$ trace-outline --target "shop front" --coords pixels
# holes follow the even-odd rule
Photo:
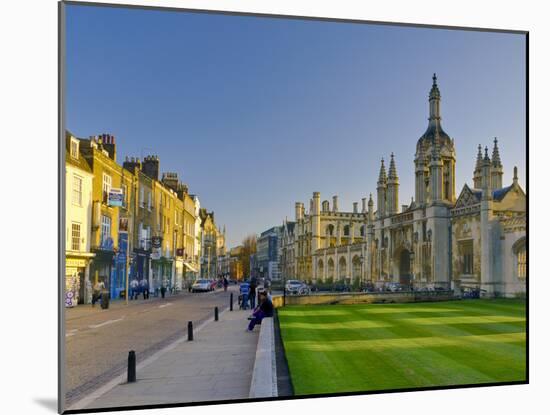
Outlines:
[[[130,275],[130,279],[136,279],[140,281],[144,278],[149,282],[149,272],[151,265],[150,250],[139,248],[134,248],[131,263]]]
[[[98,282],[103,282],[106,289],[110,292],[111,283],[115,276],[115,270],[114,266],[115,252],[111,249],[97,249],[95,252],[95,256],[90,265],[90,284],[92,288]]]
[[[185,271],[185,279],[187,284],[192,284],[198,277],[198,269],[193,263],[186,261],[184,261]]]
[[[89,277],[89,264],[94,255],[89,253],[72,253],[66,255],[65,268],[65,307],[73,307],[79,304],[86,304],[91,302],[91,298],[92,292]]]
[[[151,290],[156,297],[158,295],[163,281],[169,290],[173,285],[173,275],[172,271],[173,263],[173,258],[161,257],[158,259],[152,259],[152,279]]]
[[[128,262],[127,252],[128,244],[128,236],[127,232],[121,233],[120,231],[118,241],[118,250],[114,256],[114,270],[109,289],[111,299],[123,298],[126,291],[126,282]]]

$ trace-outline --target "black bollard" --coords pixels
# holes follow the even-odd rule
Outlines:
[[[219,320],[219,316],[218,307],[215,307],[214,312],[214,320],[217,321]]]
[[[129,352],[128,358],[128,362],[127,381],[129,383],[136,382],[136,359],[135,350],[134,352],[133,350]]]
[[[230,311],[233,311],[233,293],[230,293]]]
[[[188,323],[188,341],[193,341],[193,324],[190,320]]]

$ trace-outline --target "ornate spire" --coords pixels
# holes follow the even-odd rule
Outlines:
[[[429,120],[431,121],[440,119],[440,92],[437,83],[437,78],[435,72],[432,78],[433,82],[429,97],[430,109],[430,113]]]
[[[378,182],[380,184],[386,184],[387,179],[385,166],[384,164],[384,160],[382,157],[381,162],[381,164]]]
[[[494,139],[494,145],[492,155],[492,163],[494,167],[502,167],[502,164],[500,158],[498,146],[498,141],[496,137]]]
[[[437,83],[437,78],[436,73],[434,73],[432,78],[433,82],[432,87],[430,93],[430,98],[439,98],[440,96],[440,92]]]
[[[390,160],[389,175],[388,177],[391,181],[392,179],[394,180],[398,179],[396,167],[394,157],[394,155],[392,151]]]
[[[482,152],[482,147],[480,143],[478,146],[478,151],[476,163],[476,170],[481,168],[482,166],[483,157]]]
[[[373,206],[374,202],[373,204],[372,193],[369,194],[368,206]]]
[[[517,166],[514,166],[513,180],[513,184],[518,184],[518,171]]]

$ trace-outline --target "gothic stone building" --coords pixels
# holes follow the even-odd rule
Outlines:
[[[302,202],[295,203],[295,221],[283,223],[281,269],[285,277],[316,281],[372,282],[376,287],[392,281],[416,287],[443,287],[457,290],[461,287],[482,288],[484,294],[490,296],[511,296],[526,292],[526,195],[518,183],[516,167],[512,184],[504,187],[502,181],[503,170],[496,138],[491,158],[486,147],[484,156],[479,145],[472,186],[465,184],[457,199],[455,192],[455,177],[456,155],[453,139],[442,129],[440,111],[440,93],[435,75],[429,97],[429,121],[427,129],[417,142],[415,158],[415,196],[409,205],[403,205],[399,210],[399,180],[393,152],[387,173],[383,158],[377,183],[376,212],[371,194],[369,200],[363,197],[361,212],[355,202],[351,212],[339,211],[337,196],[333,196],[332,207],[327,200],[321,202],[320,192],[314,192],[307,213]]]

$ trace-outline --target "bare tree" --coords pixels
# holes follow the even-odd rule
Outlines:
[[[243,249],[242,249],[240,257],[240,261],[242,265],[243,275],[247,276],[251,276],[250,261],[250,256],[256,253],[256,244],[257,240],[256,235],[252,234],[245,237],[242,242]]]

